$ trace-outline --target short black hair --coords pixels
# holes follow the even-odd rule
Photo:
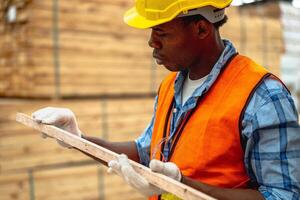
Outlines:
[[[201,15],[193,15],[191,16],[181,17],[182,21],[183,21],[184,25],[187,25],[193,22],[196,22],[200,20],[204,20],[209,21],[206,18]],[[228,18],[226,14],[223,19],[221,21],[214,23],[213,24],[216,29],[218,29],[225,24],[228,20]]]

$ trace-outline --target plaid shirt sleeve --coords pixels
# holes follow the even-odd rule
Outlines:
[[[300,199],[300,129],[298,121],[298,115],[293,101],[290,95],[283,85],[278,81],[270,79],[265,79],[257,89],[246,109],[242,124],[243,125],[242,134],[247,140],[245,151],[245,162],[246,168],[252,180],[259,185],[259,190],[266,200],[271,200],[287,199],[292,200]]]
[[[150,122],[140,137],[135,140],[136,145],[140,161],[140,163],[144,165],[144,166],[148,166],[150,162],[150,148],[152,136],[152,133],[154,125],[155,115],[156,111],[157,103],[158,96],[156,96],[154,106],[154,112],[152,118]]]

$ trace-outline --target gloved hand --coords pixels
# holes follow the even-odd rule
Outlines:
[[[130,164],[128,159],[126,155],[122,154],[117,157],[117,160],[113,160],[108,163],[109,168],[108,171],[109,173],[114,172],[121,176],[125,181],[135,189],[140,192],[147,197],[149,197],[155,195],[159,195],[165,192],[161,189],[151,184],[143,177],[136,172]],[[149,166],[152,171],[163,174],[178,181],[182,180],[181,179],[181,174],[179,168],[173,163],[169,162],[165,163],[161,161],[157,160],[151,160],[150,164]]]
[[[81,132],[78,127],[74,113],[69,109],[63,108],[46,107],[36,111],[32,114],[32,118],[37,122],[55,126],[80,137],[82,136]],[[71,148],[71,146],[61,141],[57,140],[57,141],[60,145],[64,147]],[[48,136],[46,134],[42,133],[42,137],[45,138]]]

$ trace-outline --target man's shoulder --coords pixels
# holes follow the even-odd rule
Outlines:
[[[267,105],[273,107],[277,105],[279,103],[284,101],[282,100],[289,100],[283,102],[287,102],[292,103],[292,98],[288,90],[284,84],[284,83],[279,80],[281,79],[275,79],[271,76],[268,77],[264,78],[260,84],[256,87],[254,91],[250,101],[247,107],[246,112],[247,114],[254,115],[258,110]]]
[[[257,88],[256,91],[257,94],[262,98],[266,99],[276,95],[282,95],[289,96],[290,94],[288,90],[282,81],[278,78],[274,78],[274,76],[269,76],[264,79]]]

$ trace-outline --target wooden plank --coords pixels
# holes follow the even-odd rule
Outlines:
[[[45,133],[49,136],[53,137],[70,145],[102,160],[108,162],[112,160],[116,159],[117,155],[116,153],[74,135],[58,128],[53,126],[36,123],[33,119],[26,115],[19,112],[16,117],[17,121],[25,125]],[[133,161],[130,161],[131,164],[136,171],[144,177],[152,184],[169,192],[174,194],[183,199],[196,200],[211,200],[215,199],[205,194],[190,187],[163,175],[162,174],[154,173],[148,168],[140,164]]]

